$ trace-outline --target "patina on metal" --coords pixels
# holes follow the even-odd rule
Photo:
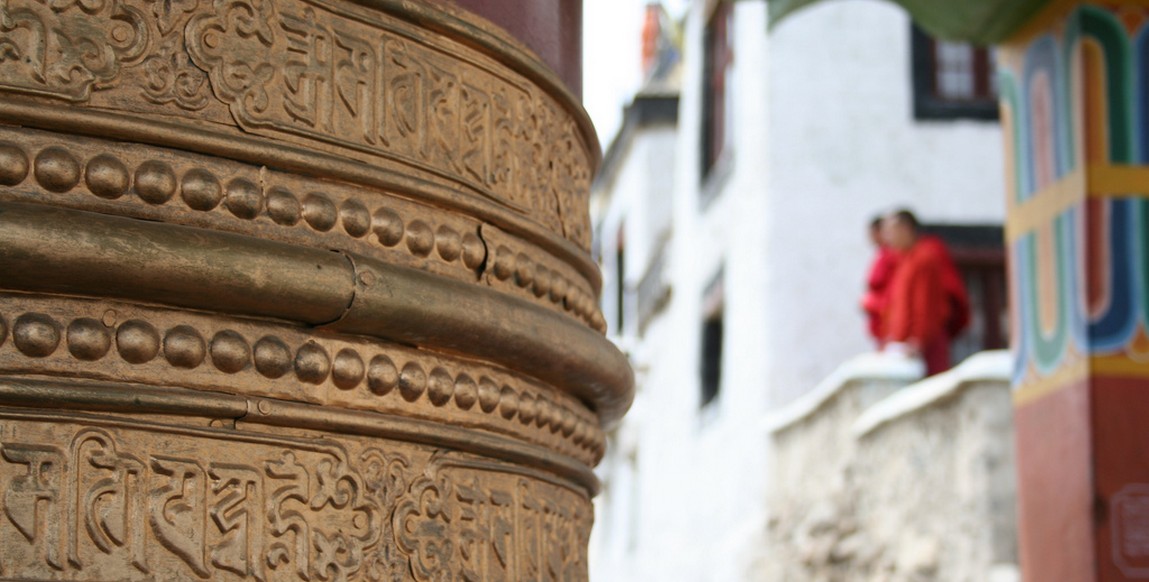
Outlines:
[[[231,0],[56,2],[13,0],[0,5],[0,573],[4,579],[419,580],[581,580],[587,577],[586,550],[597,483],[591,470],[603,455],[603,427],[622,416],[634,395],[627,361],[604,337],[605,323],[597,308],[600,277],[589,255],[588,189],[600,151],[578,99],[529,47],[482,18],[452,4],[337,0]]]

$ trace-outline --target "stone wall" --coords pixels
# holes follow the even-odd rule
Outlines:
[[[1017,575],[1013,431],[1007,356],[1003,353],[978,354],[953,371],[913,384],[897,373],[886,377],[840,375],[835,389],[827,389],[815,407],[805,400],[773,419],[768,426],[774,445],[773,474],[777,476],[770,497],[765,549],[755,571],[755,579],[775,581],[963,581],[1010,580]]]

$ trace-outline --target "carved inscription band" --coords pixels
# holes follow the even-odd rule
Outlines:
[[[591,508],[585,495],[539,473],[460,454],[439,454],[427,447],[381,440],[293,438],[206,428],[177,428],[162,424],[0,412],[0,535],[4,541],[0,562],[0,577],[13,578],[224,580],[584,580]],[[179,442],[179,447],[157,447],[157,442]]]
[[[597,287],[597,273],[585,256],[591,240],[586,196],[599,153],[593,131],[580,106],[553,76],[522,48],[476,17],[397,1],[373,1],[370,8],[342,1],[308,0],[223,0],[56,2],[9,0],[0,10],[0,90],[13,95],[0,110],[0,119],[74,133],[105,135],[211,153],[230,147],[229,156],[324,177],[331,176],[385,188],[475,213],[562,255]],[[173,116],[197,120],[196,126],[170,132]],[[252,145],[231,143],[222,138],[240,138]],[[20,100],[20,95],[48,98],[37,101]]]

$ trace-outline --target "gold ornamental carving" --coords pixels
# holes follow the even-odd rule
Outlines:
[[[633,398],[630,368],[604,336],[605,322],[597,307],[599,275],[591,259],[587,197],[599,147],[581,106],[529,50],[490,24],[449,4],[377,0],[0,0],[0,578],[27,580],[586,580],[595,465],[605,453],[604,426],[620,418]]]
[[[0,412],[0,499],[3,503],[0,532],[5,540],[0,569],[4,578],[282,580],[508,580],[585,578],[585,550],[590,523],[590,506],[585,494],[542,474],[462,454],[442,453],[398,442],[292,437],[81,417],[71,418],[27,412]],[[169,453],[158,452],[166,441],[180,443]]]
[[[347,2],[244,0],[77,0],[67,1],[9,0],[0,10],[0,89],[13,93],[50,97],[99,110],[126,113],[139,120],[183,116],[203,121],[222,136],[240,132],[394,168],[496,202],[499,207],[527,217],[588,252],[590,235],[587,198],[595,148],[591,130],[574,102],[553,79],[545,91],[529,74],[547,76],[528,61],[516,70],[492,57],[446,35],[432,33],[403,19],[429,16],[406,14],[400,2],[380,2],[377,11]],[[20,115],[20,110],[8,109],[8,118]]]

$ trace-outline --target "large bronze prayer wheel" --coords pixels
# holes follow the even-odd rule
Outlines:
[[[0,578],[28,580],[583,580],[596,481],[591,469],[603,455],[603,426],[621,417],[633,396],[626,358],[606,341],[597,302],[599,275],[589,256],[588,188],[600,154],[589,120],[545,52],[457,4],[374,0],[0,0]]]

